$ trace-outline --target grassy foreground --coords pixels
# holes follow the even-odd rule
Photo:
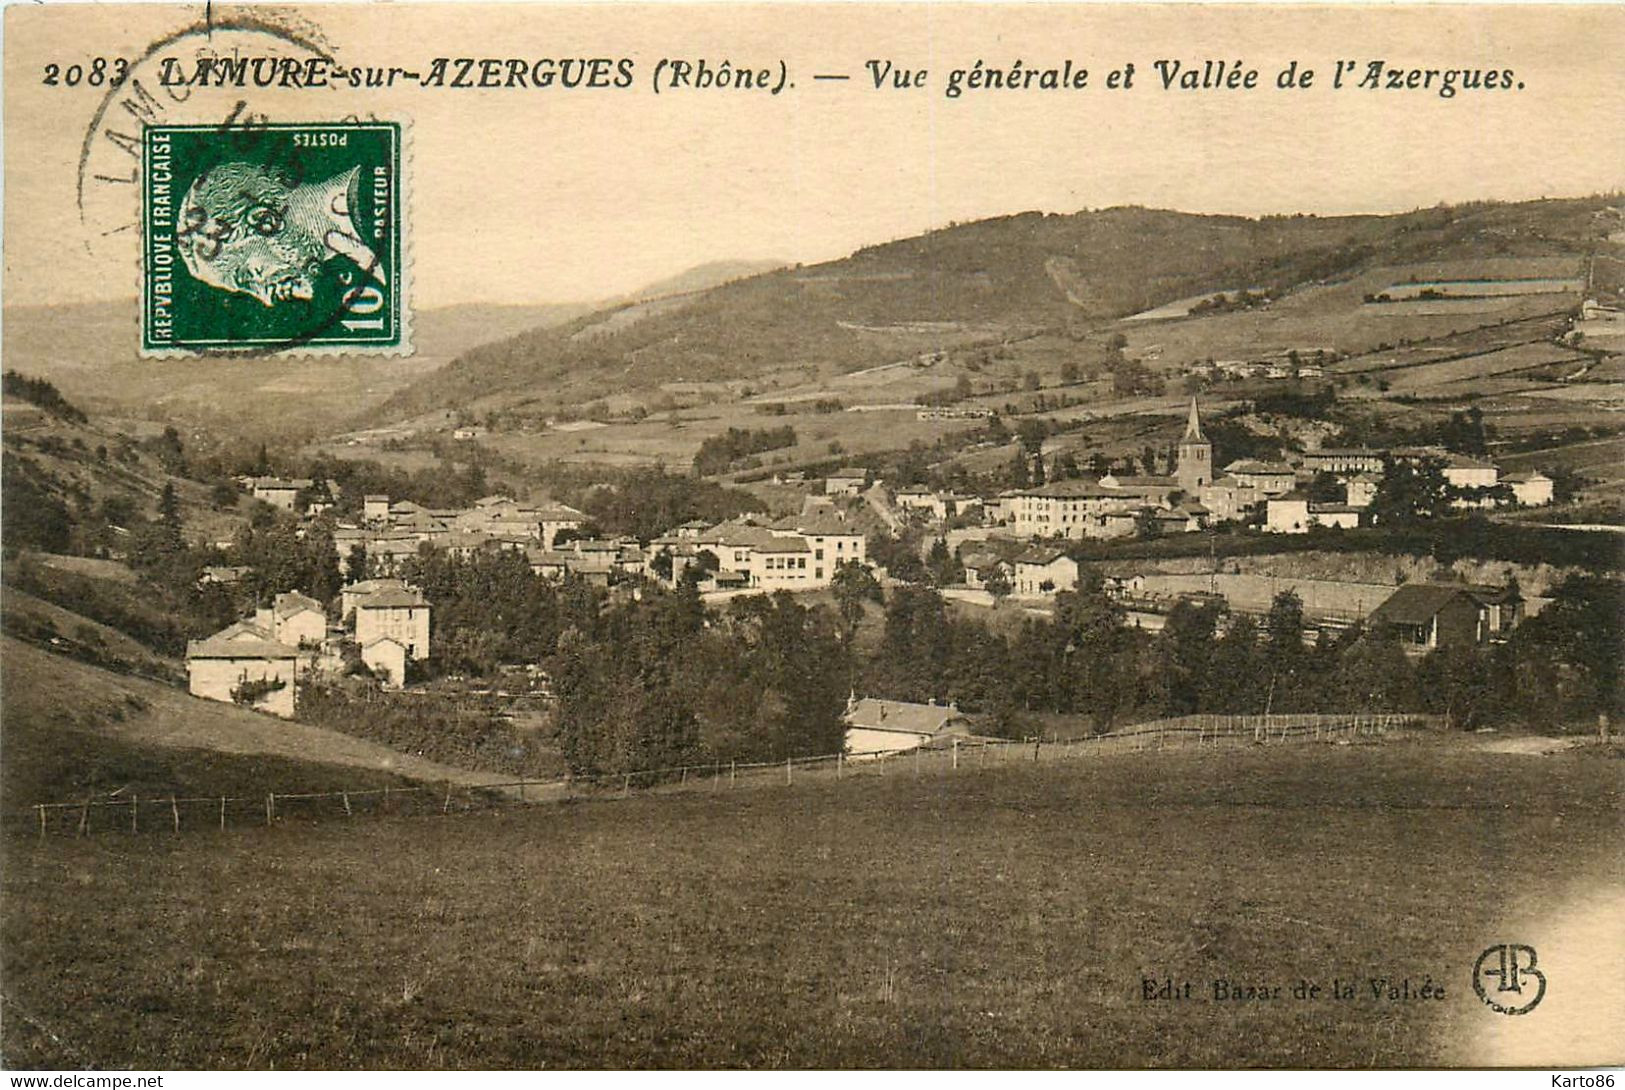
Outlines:
[[[319,1067],[1422,1065],[1463,1062],[1459,1040],[1490,1017],[1469,986],[1472,961],[1514,921],[1574,883],[1618,876],[1621,762],[1595,749],[1541,757],[1487,753],[1454,736],[1371,746],[1289,746],[1237,751],[1148,753],[1070,762],[485,813],[187,835],[6,842],[3,878],[4,1061],[6,1066]],[[1445,984],[1445,1001],[1372,999],[1371,976]],[[1357,1000],[1294,1001],[1289,991],[1301,977],[1328,986],[1334,977],[1359,983]],[[1284,986],[1280,1000],[1212,1002],[1212,980]],[[1191,1001],[1145,1001],[1146,977],[1194,982]],[[1500,881],[1510,861],[1537,862],[1542,881]]]

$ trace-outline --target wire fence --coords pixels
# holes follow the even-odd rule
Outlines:
[[[842,781],[847,778],[938,775],[1013,764],[1176,749],[1212,749],[1295,742],[1346,742],[1404,731],[1448,729],[1447,717],[1418,715],[1319,715],[1246,716],[1192,715],[1134,725],[1115,732],[1065,740],[954,737],[907,748],[798,757],[766,762],[717,761],[590,776],[496,782],[474,785],[446,783],[247,795],[107,795],[36,804],[4,814],[12,832],[33,832],[42,840],[52,836],[82,837],[111,832],[172,834],[386,815],[446,815],[514,806],[619,798],[650,794],[723,792],[748,787]]]

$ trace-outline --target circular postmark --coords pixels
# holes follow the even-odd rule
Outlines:
[[[1546,976],[1538,967],[1538,956],[1533,946],[1511,943],[1501,943],[1485,949],[1474,963],[1472,978],[1475,993],[1486,1006],[1498,1013],[1508,1015],[1523,1015],[1534,1009],[1544,997],[1547,984]]]

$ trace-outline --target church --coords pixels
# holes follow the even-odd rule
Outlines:
[[[1174,472],[1168,476],[1137,476],[1111,473],[1099,478],[1061,480],[1020,490],[1008,496],[1009,525],[1020,536],[1079,539],[1123,537],[1145,532],[1151,526],[1164,533],[1189,532],[1204,528],[1212,515],[1203,498],[1214,483],[1212,445],[1203,432],[1196,398],[1192,397],[1184,433],[1177,444]]]

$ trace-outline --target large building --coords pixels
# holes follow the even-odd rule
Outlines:
[[[421,660],[429,657],[430,607],[423,595],[413,588],[391,586],[375,590],[371,593],[353,596],[356,642],[365,648],[382,637],[394,639],[404,647],[410,660]]]

